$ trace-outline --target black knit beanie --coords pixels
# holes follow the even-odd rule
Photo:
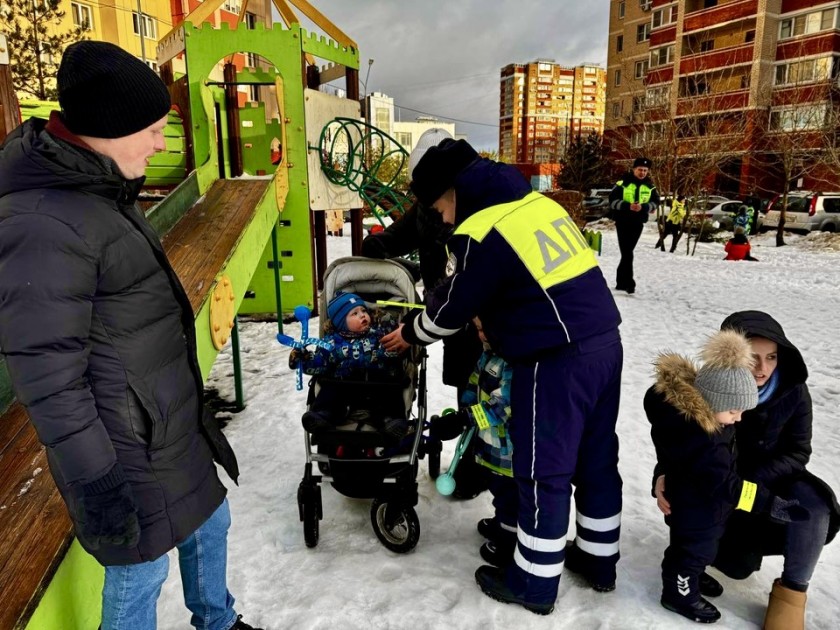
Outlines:
[[[168,90],[158,75],[142,61],[114,44],[97,41],[80,41],[68,46],[64,52],[57,76],[57,87],[65,125],[75,134],[101,138],[118,138],[128,136],[144,129],[165,116],[170,108],[171,102]]]
[[[458,174],[479,157],[477,152],[464,140],[445,139],[436,146],[429,148],[414,168],[412,176],[411,189],[420,203],[428,207],[433,205],[446,191],[453,187]]]

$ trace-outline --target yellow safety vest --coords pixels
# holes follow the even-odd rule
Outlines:
[[[637,184],[633,183],[630,183],[625,186],[622,179],[616,184],[622,187],[623,191],[623,201],[633,204],[634,203],[648,203],[652,195],[653,188],[645,184],[639,185],[638,201],[636,197]]]
[[[685,216],[685,202],[681,202],[675,199],[672,202],[672,208],[667,218],[668,221],[674,224],[680,224]]]
[[[455,231],[455,235],[466,235],[480,242],[495,228],[522,261],[530,273],[544,290],[579,276],[597,266],[595,254],[565,209],[559,204],[536,192],[532,192],[519,200],[486,208],[467,218]]]

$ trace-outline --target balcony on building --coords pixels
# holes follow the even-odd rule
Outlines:
[[[736,22],[732,22],[689,34],[684,35],[680,43],[681,50],[680,73],[686,74],[752,63],[754,58],[755,20],[750,18]]]
[[[700,73],[680,77],[678,89],[677,116],[709,112],[717,112],[746,109],[749,105],[750,89],[750,65],[731,68],[725,68],[712,72]]]
[[[683,33],[688,33],[751,17],[755,19],[758,9],[758,0],[686,0],[686,13],[683,23]]]

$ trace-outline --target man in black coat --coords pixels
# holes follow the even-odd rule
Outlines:
[[[0,151],[0,343],[18,400],[24,405],[47,452],[52,476],[68,508],[80,544],[105,567],[102,628],[154,628],[156,602],[168,571],[168,551],[177,546],[186,603],[197,627],[213,630],[252,629],[236,617],[225,574],[230,513],[214,459],[236,480],[237,462],[224,436],[203,410],[203,379],[197,362],[194,317],[190,303],[153,230],[135,204],[149,157],[165,148],[163,133],[170,107],[169,93],[156,74],[138,59],[112,44],[84,40],[66,48],[57,79],[62,114],[53,113],[49,122],[32,118],[10,135]]]

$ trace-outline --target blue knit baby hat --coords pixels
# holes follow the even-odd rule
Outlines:
[[[346,319],[347,315],[355,308],[359,306],[366,306],[365,301],[356,294],[350,293],[338,292],[334,298],[329,303],[327,309],[327,314],[333,325],[338,330],[347,331]]]

